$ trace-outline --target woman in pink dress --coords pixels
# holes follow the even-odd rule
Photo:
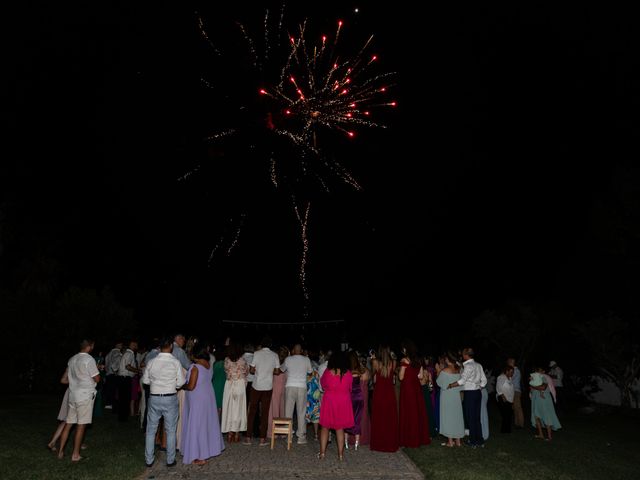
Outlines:
[[[267,438],[271,438],[272,432],[272,423],[273,418],[285,417],[285,388],[287,377],[287,373],[281,373],[281,374],[273,376],[272,394],[268,418]],[[278,352],[280,363],[282,365],[284,361],[289,355],[289,349],[283,345]]]
[[[330,429],[334,429],[336,433],[339,460],[343,460],[345,443],[344,428],[350,428],[354,426],[354,418],[352,406],[351,393],[353,378],[348,368],[347,356],[342,352],[334,352],[329,360],[327,368],[321,378],[321,385],[324,392],[320,409],[320,418],[319,422],[321,427],[320,438],[320,451],[317,458],[321,459],[325,457]]]

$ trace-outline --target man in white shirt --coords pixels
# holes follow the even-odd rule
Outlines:
[[[118,420],[123,422],[127,420],[130,414],[133,414],[131,402],[132,382],[135,375],[140,373],[137,363],[136,356],[138,345],[136,341],[130,341],[129,346],[123,354],[119,364],[118,377],[119,386],[118,393]]]
[[[250,429],[254,421],[258,406],[260,403],[260,446],[267,446],[266,436],[273,383],[273,375],[278,375],[281,373],[280,368],[280,363],[278,355],[270,349],[272,342],[271,338],[265,336],[261,343],[262,348],[254,353],[253,361],[250,365],[250,372],[255,374],[255,379],[252,386],[250,397],[250,402],[247,423],[248,427],[247,436],[244,442],[245,445],[251,445],[251,433]]]
[[[498,377],[496,383],[496,396],[499,410],[502,418],[501,433],[511,433],[511,428],[513,413],[513,404],[515,392],[512,382],[514,371],[514,366],[506,365],[502,372]]]
[[[286,358],[280,369],[288,374],[285,389],[285,417],[292,418],[295,407],[297,414],[297,421],[296,434],[298,438],[298,444],[307,444],[306,433],[307,427],[305,418],[307,398],[307,375],[313,371],[309,358],[302,355],[302,346],[299,344],[295,344],[292,350],[292,354]]]
[[[63,458],[65,446],[72,426],[77,424],[74,440],[74,446],[71,461],[78,462],[82,459],[80,451],[87,423],[91,425],[93,408],[96,392],[96,384],[101,380],[95,360],[90,354],[94,347],[94,341],[86,339],[81,342],[81,350],[69,360],[66,373],[69,383],[69,389],[68,412],[65,426],[61,436],[58,458]]]
[[[462,350],[463,361],[463,371],[459,380],[448,385],[448,389],[458,386],[462,386],[464,392],[463,407],[469,428],[469,439],[466,443],[474,448],[485,445],[482,433],[481,416],[481,402],[482,398],[481,389],[486,386],[487,380],[481,364],[475,362],[473,349],[468,347]]]
[[[147,467],[151,467],[155,461],[154,441],[160,418],[164,418],[164,426],[167,437],[166,460],[168,466],[176,466],[176,433],[179,409],[178,404],[177,391],[185,384],[185,377],[182,366],[179,361],[172,355],[173,343],[171,338],[162,340],[160,353],[149,361],[146,365],[142,379],[143,383],[150,386],[150,392],[147,410],[147,424],[145,442],[145,460]]]
[[[123,344],[122,342],[118,342],[105,358],[105,372],[106,376],[104,389],[105,395],[105,409],[112,409],[116,410],[115,401],[115,396],[118,386],[118,373],[120,362],[122,356]]]
[[[160,353],[160,338],[154,338],[151,343],[153,347],[145,356],[143,362],[139,366],[143,375],[147,364]],[[144,404],[145,406],[144,411],[141,407],[141,419],[142,423],[141,424],[142,428],[146,431],[147,421],[147,413],[149,398],[150,389],[149,386],[143,383],[142,385],[144,397]]]

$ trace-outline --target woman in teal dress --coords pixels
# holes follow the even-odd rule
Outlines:
[[[437,384],[440,388],[440,418],[439,433],[448,438],[447,444],[441,444],[450,447],[457,446],[461,446],[461,440],[464,436],[464,422],[461,395],[460,396],[461,387],[448,388],[448,385],[459,380],[461,376],[455,358],[449,354],[445,358],[446,366],[442,370],[438,365],[436,369],[438,371]]]
[[[214,363],[212,368],[213,372],[212,382],[215,395],[216,399],[216,403],[218,412],[218,418],[221,418],[221,412],[223,403],[224,389],[226,381],[226,373],[224,367],[224,358],[227,355],[224,355],[222,359],[218,360]]]
[[[531,422],[533,427],[537,429],[537,433],[534,437],[547,440],[552,441],[552,432],[562,428],[556,414],[551,393],[548,385],[545,376],[538,373],[533,373],[530,378],[531,414]],[[543,426],[547,432],[547,438],[544,437],[543,430]]]

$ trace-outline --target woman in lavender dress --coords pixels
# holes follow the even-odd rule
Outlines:
[[[201,348],[194,357],[195,362],[190,368],[188,374],[189,379],[184,388],[187,392],[185,398],[182,427],[182,446],[183,464],[190,464],[203,465],[207,463],[206,459],[219,455],[224,448],[224,444],[219,421],[215,396],[214,392],[211,386],[212,376],[212,370],[209,363],[209,354],[206,348]]]

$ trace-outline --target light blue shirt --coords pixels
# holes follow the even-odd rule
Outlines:
[[[144,361],[145,361],[145,364],[148,364],[153,358],[157,357],[160,352],[160,349],[156,348],[154,348],[147,354]]]
[[[521,392],[521,373],[518,367],[514,367],[514,373],[511,382],[513,385],[513,390],[517,392]]]
[[[172,355],[178,360],[184,369],[188,370],[192,363],[187,356],[184,350],[180,347],[174,342],[173,347]]]

